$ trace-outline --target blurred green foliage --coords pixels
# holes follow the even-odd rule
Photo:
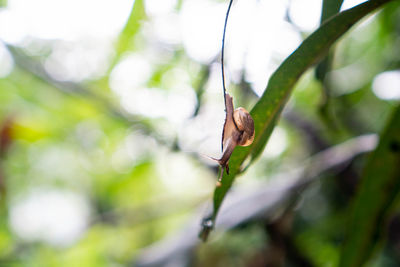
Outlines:
[[[223,175],[226,177],[222,186],[216,189],[214,196],[214,205],[213,220],[217,217],[218,211],[226,193],[229,189],[236,174],[240,174],[240,169],[243,169],[243,163],[248,155],[251,155],[251,162],[259,156],[268,140],[289,97],[292,89],[297,81],[303,73],[326,53],[330,46],[354,24],[365,15],[379,7],[388,1],[371,1],[360,5],[344,12],[324,24],[308,38],[285,60],[271,77],[264,93],[251,112],[255,125],[255,131],[258,133],[252,145],[248,147],[242,148],[238,147],[236,152],[231,159],[231,173]]]
[[[81,80],[57,80],[46,63],[60,44],[71,44],[70,40],[36,39],[12,45],[1,41],[5,51],[12,57],[12,71],[0,79],[0,266],[149,266],[142,262],[145,249],[187,227],[188,223],[196,212],[205,213],[204,203],[211,200],[217,174],[216,166],[204,160],[201,140],[210,139],[208,131],[223,112],[222,97],[210,89],[214,84],[217,60],[206,62],[195,61],[183,44],[166,44],[157,39],[153,23],[158,17],[146,9],[150,1],[136,0],[124,26],[112,42],[112,51],[101,75]],[[295,53],[290,58],[297,57],[303,64],[280,69],[280,76],[272,78],[265,95],[276,93],[281,104],[275,106],[275,98],[258,97],[242,72],[241,79],[233,79],[229,87],[237,102],[249,109],[256,102],[253,113],[258,127],[256,133],[261,139],[252,150],[235,151],[232,162],[234,174],[240,171],[240,165],[248,154],[258,157],[235,183],[238,188],[273,180],[286,170],[293,170],[316,153],[368,133],[380,133],[381,141],[372,155],[356,155],[339,168],[321,173],[318,180],[304,186],[295,196],[290,205],[286,203],[279,207],[279,214],[250,217],[232,229],[216,231],[207,243],[198,242],[188,250],[183,251],[182,261],[188,266],[337,266],[341,263],[350,266],[398,266],[400,261],[400,222],[398,196],[398,186],[388,186],[382,194],[378,187],[381,182],[398,183],[398,142],[387,141],[400,137],[387,129],[398,128],[400,115],[390,116],[399,105],[398,98],[386,99],[377,93],[376,82],[379,75],[393,71],[399,75],[400,61],[400,1],[392,1],[376,13],[357,24],[332,46],[333,42],[359,19],[342,13],[314,33],[301,31],[302,36],[320,36],[312,43],[305,41],[301,46],[307,54]],[[140,97],[153,96],[146,103],[146,112],[137,112],[140,101],[129,111],[129,95],[121,95],[111,87],[116,70],[132,55],[150,65],[150,73],[142,83],[146,90]],[[323,1],[322,19],[338,12],[342,1]],[[189,105],[186,118],[157,109],[170,102],[169,108]],[[179,246],[171,239],[168,248],[155,249],[152,258],[179,251]],[[312,66],[329,49],[329,59],[319,75]],[[175,1],[173,14],[180,14],[187,0]],[[268,154],[279,141],[283,144],[280,153]],[[231,175],[218,202],[219,206],[233,179]],[[279,122],[278,117],[290,91],[291,95]],[[0,1],[0,7],[6,10],[12,1]],[[124,74],[134,77],[141,75],[136,69]],[[213,137],[219,141],[221,133],[216,130]],[[225,8],[225,1],[211,1]],[[212,120],[202,117],[208,112],[212,114]],[[329,112],[320,112],[325,102]],[[350,254],[359,260],[353,265]],[[367,5],[385,1],[368,1]],[[132,87],[132,93],[143,89]],[[271,142],[264,146],[272,132]],[[377,185],[368,189],[369,182]],[[197,133],[200,137],[189,139]]]

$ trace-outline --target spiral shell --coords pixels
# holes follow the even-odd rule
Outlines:
[[[241,107],[238,108],[234,110],[233,116],[234,122],[237,129],[237,130],[241,132],[237,145],[242,146],[248,146],[252,144],[254,140],[255,132],[254,126],[254,122],[251,116],[247,110]]]

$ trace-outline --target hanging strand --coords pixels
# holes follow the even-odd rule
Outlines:
[[[225,108],[226,106],[226,88],[225,84],[224,65],[224,52],[225,40],[225,36],[227,24],[228,19],[230,10],[233,2],[233,0],[230,0],[225,19],[224,29],[223,34],[222,42],[221,61],[222,82],[223,86],[224,102]]]

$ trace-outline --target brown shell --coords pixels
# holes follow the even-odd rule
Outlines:
[[[238,141],[238,145],[243,146],[249,146],[254,140],[255,131],[254,126],[254,122],[251,116],[247,110],[241,107],[240,107],[236,109],[235,110],[233,114],[234,121],[237,128],[240,132],[242,132],[240,139]]]

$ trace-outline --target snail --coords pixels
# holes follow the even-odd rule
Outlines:
[[[228,19],[233,0],[230,0],[225,19],[224,29],[223,33],[221,55],[221,62],[222,86],[224,98],[226,116],[222,136],[222,150],[223,154],[220,159],[211,158],[217,161],[221,167],[220,175],[216,184],[217,187],[222,186],[221,181],[225,169],[229,176],[229,169],[228,162],[236,146],[248,146],[252,144],[255,135],[254,122],[251,116],[247,110],[241,107],[234,110],[233,101],[232,97],[228,94],[226,92],[224,69],[224,56],[225,36]]]
[[[225,169],[228,175],[229,173],[229,168],[228,163],[230,158],[233,151],[236,146],[248,146],[252,144],[255,135],[254,122],[251,116],[247,110],[241,107],[234,110],[232,97],[228,94],[226,94],[226,116],[222,136],[222,148],[223,154],[220,159],[212,158],[218,162],[222,169],[216,185],[221,187],[221,180]]]

